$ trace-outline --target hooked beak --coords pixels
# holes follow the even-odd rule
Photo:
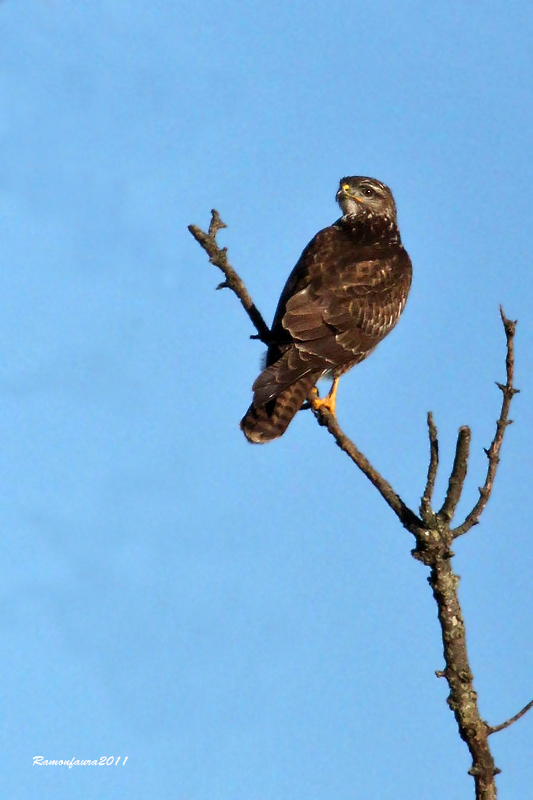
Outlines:
[[[364,203],[364,200],[352,193],[352,187],[348,184],[343,184],[339,189],[336,195],[337,203],[343,198],[349,198],[359,203]]]

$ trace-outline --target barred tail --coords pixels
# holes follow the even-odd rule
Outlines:
[[[241,421],[240,427],[248,441],[252,443],[265,443],[280,437],[284,432],[306,399],[321,373],[312,372],[305,375],[290,385],[265,404],[256,406],[252,404]]]

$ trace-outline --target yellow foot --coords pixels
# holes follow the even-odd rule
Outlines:
[[[325,409],[335,416],[336,396],[338,383],[338,379],[335,379],[330,391],[326,397],[322,398],[318,397],[318,393],[315,386],[313,393],[315,396],[311,399],[311,405],[314,410]]]
[[[313,410],[325,409],[335,415],[335,401],[332,402],[329,395],[323,398],[318,397],[313,399],[311,403]]]

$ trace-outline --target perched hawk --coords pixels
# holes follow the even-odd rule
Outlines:
[[[333,413],[339,376],[367,357],[396,324],[404,308],[410,287],[412,274],[411,261],[401,242],[394,199],[389,188],[378,180],[358,176],[342,178],[336,197],[344,215],[333,224],[320,231],[306,247],[283,289],[274,318],[264,369],[253,385],[253,402],[241,422],[241,428],[249,442],[264,443],[281,436],[320,378],[326,376],[334,378],[328,397],[319,400],[315,391],[311,401],[314,406],[326,405]]]

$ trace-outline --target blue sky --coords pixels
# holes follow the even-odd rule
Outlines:
[[[206,226],[214,206],[229,226],[219,237],[266,318],[271,318],[282,285],[308,239],[338,216],[333,198],[341,175],[369,174],[390,184],[397,199],[402,236],[414,264],[413,290],[400,325],[375,354],[341,381],[338,404],[340,424],[409,504],[418,504],[427,466],[426,412],[432,408],[440,432],[443,492],[459,424],[473,426],[472,456],[461,512],[475,502],[501,398],[493,382],[504,378],[504,341],[497,304],[518,320],[516,398],[494,495],[479,527],[458,543],[456,562],[481,713],[494,725],[512,715],[532,697],[531,603],[532,295],[531,243],[533,12],[528,2],[472,1],[201,3],[8,0],[0,5],[0,251],[0,313],[1,636],[4,797],[11,798],[156,798],[178,800],[334,800],[473,797],[468,756],[445,702],[446,686],[433,675],[443,664],[435,609],[423,567],[410,557],[411,540],[373,489],[307,414],[300,414],[282,440],[263,447],[249,446],[236,426],[250,399],[262,349],[233,295],[212,291],[221,278],[185,229],[190,222]],[[533,782],[532,716],[492,738],[502,796],[518,799]],[[72,768],[31,766],[36,755],[49,759],[128,757],[126,765]]]

